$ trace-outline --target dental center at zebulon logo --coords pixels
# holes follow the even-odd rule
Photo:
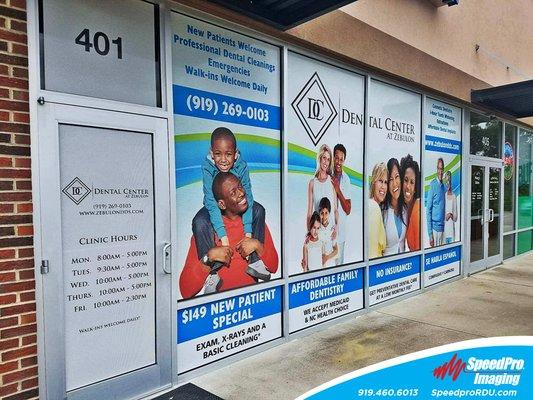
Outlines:
[[[67,186],[63,188],[62,192],[71,200],[77,205],[78,205],[91,193],[91,189],[79,178],[75,177]]]
[[[522,359],[516,359],[512,357],[502,357],[498,359],[479,359],[475,357],[471,357],[465,362],[455,354],[449,361],[434,369],[433,376],[437,379],[445,380],[446,376],[451,377],[452,381],[456,381],[462,373],[474,374],[473,380],[473,384],[478,385],[491,385],[495,386],[506,385],[516,386],[520,383],[521,374],[524,369],[525,361]]]
[[[72,201],[78,206],[91,192],[93,196],[114,195],[124,196],[124,198],[146,198],[149,194],[149,190],[144,188],[133,188],[125,187],[109,188],[95,187],[89,188],[79,177],[75,177],[69,184],[62,189],[62,192]]]
[[[326,88],[317,72],[314,73],[295,98],[291,104],[294,111],[312,142],[316,147],[338,115],[340,124],[359,125],[363,124],[364,116],[341,106],[341,99],[342,93],[338,95],[339,107],[339,111],[335,106]],[[386,139],[395,142],[399,142],[414,143],[416,139],[416,133],[415,126],[412,122],[395,119],[390,116],[379,116],[369,115],[368,120],[368,127],[378,130],[384,133]]]

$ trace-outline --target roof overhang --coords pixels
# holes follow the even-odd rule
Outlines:
[[[324,14],[344,6],[357,0],[210,0],[211,2],[219,4],[227,8],[238,12],[254,19],[261,21],[278,29],[286,30]]]
[[[357,0],[208,0],[211,2],[245,15],[281,30],[286,30],[356,1]],[[459,0],[428,0],[437,7],[446,5],[451,6],[459,4]]]
[[[476,90],[472,90],[471,97],[472,103],[503,113],[519,118],[533,117],[533,80],[525,81],[486,89]]]

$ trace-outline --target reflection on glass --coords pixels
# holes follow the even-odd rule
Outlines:
[[[517,127],[507,124],[506,123],[505,132],[504,154],[503,158],[504,162],[504,211],[503,215],[504,233],[515,229],[515,188],[516,176],[515,172],[516,158],[516,141]]]
[[[488,257],[496,255],[500,253],[500,216],[501,218],[500,209],[500,190],[501,168],[489,168],[489,190],[488,197],[489,195],[488,232]]]
[[[471,212],[470,223],[471,235],[470,258],[470,262],[481,260],[484,256],[483,230],[484,218],[484,202],[483,193],[485,168],[480,166],[472,166],[471,177]]]
[[[526,252],[532,250],[533,231],[525,231],[527,232],[522,232],[518,234],[518,243],[517,254],[521,254]]]
[[[470,154],[481,156],[497,158],[501,158],[502,140],[502,122],[496,119],[471,112],[470,140]]]
[[[518,187],[518,228],[525,228],[533,226],[533,186],[531,182],[533,173],[532,169],[533,143],[533,132],[528,131],[521,129],[519,137],[519,152]]]
[[[510,235],[505,235],[503,241],[503,259],[507,259],[514,256],[515,236],[514,234],[508,234]]]

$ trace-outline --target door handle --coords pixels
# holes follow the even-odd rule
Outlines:
[[[489,222],[493,222],[494,220],[494,218],[495,214],[493,209],[489,209]]]
[[[163,252],[162,257],[163,259],[162,264],[162,268],[165,274],[171,274],[171,271],[167,270],[167,261],[170,257],[171,253],[171,243],[165,243],[162,250]]]
[[[480,218],[480,224],[482,225],[484,224],[485,216],[485,209],[479,209],[477,214]]]

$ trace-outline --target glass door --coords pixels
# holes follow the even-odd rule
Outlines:
[[[471,195],[470,230],[470,264],[484,259],[485,249],[484,235],[485,219],[485,200],[484,196],[485,178],[485,167],[482,166],[472,165],[471,170]]]
[[[477,162],[471,165],[470,206],[470,273],[477,272],[498,264],[502,262],[502,250],[501,205],[502,167],[494,162]]]
[[[46,154],[40,160],[41,181],[40,201],[42,213],[41,257],[46,268],[41,276],[44,302],[44,336],[46,375],[46,398],[75,400],[90,399],[137,398],[171,385],[172,357],[171,323],[170,212],[167,120],[158,118],[47,103],[39,121],[40,154]]]
[[[487,257],[490,258],[498,257],[501,253],[501,220],[502,215],[500,205],[501,196],[500,187],[502,182],[501,177],[502,168],[488,167],[488,200],[487,241]]]

